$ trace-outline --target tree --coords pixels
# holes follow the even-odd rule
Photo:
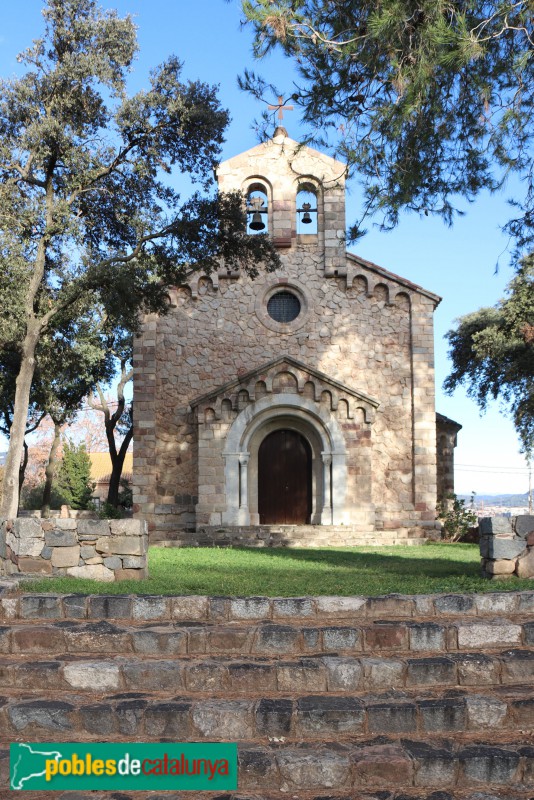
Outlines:
[[[452,220],[458,195],[472,200],[482,188],[497,189],[511,171],[524,178],[525,197],[518,205],[518,215],[506,225],[520,248],[531,249],[534,227],[534,180],[532,140],[534,135],[533,26],[532,4],[527,0],[473,1],[398,0],[243,0],[244,14],[256,31],[254,51],[259,58],[276,45],[294,60],[302,81],[291,97],[303,108],[303,117],[321,142],[333,133],[343,156],[358,170],[365,183],[364,215],[377,211],[385,229],[397,225],[400,208],[441,215],[449,224]],[[262,97],[268,88],[265,82],[252,72],[245,72],[241,85]],[[361,234],[361,219],[350,231],[352,240]]]
[[[493,307],[480,309],[459,319],[455,328],[449,331],[447,335],[453,368],[444,385],[446,392],[451,393],[462,384],[467,388],[467,394],[476,401],[481,410],[485,410],[489,400],[500,398],[506,408],[510,411],[525,454],[530,460],[534,446],[534,254],[523,260],[516,275],[508,285],[506,297]]]
[[[262,262],[271,269],[280,263],[267,236],[247,236],[243,204],[240,194],[220,195],[216,199],[197,193],[183,202],[165,178],[174,166],[207,188],[229,115],[220,106],[214,88],[198,82],[181,83],[181,63],[173,56],[151,73],[150,88],[128,98],[125,80],[137,48],[133,20],[100,10],[94,0],[48,0],[44,9],[45,35],[18,58],[27,67],[23,77],[0,81],[0,275],[0,307],[21,314],[20,359],[5,475],[2,516],[15,517],[18,500],[18,474],[37,346],[45,331],[53,329],[58,315],[68,315],[82,301],[88,310],[97,304],[114,325],[135,330],[139,310],[166,311],[166,286],[183,283],[194,269],[209,272],[226,260],[229,269],[241,268],[253,276]]]
[[[127,365],[131,355],[131,350],[128,355],[123,353],[120,362],[120,378],[116,388],[117,400],[116,408],[112,411],[101,385],[97,383],[96,390],[99,399],[89,397],[88,402],[92,409],[101,412],[104,416],[104,423],[108,447],[112,466],[106,503],[115,508],[119,505],[120,500],[121,478],[125,457],[133,437],[133,411],[132,404],[127,408],[124,392],[125,386],[133,377],[133,369]],[[122,436],[120,443],[117,442],[115,436],[116,432]]]
[[[87,508],[90,502],[94,485],[90,482],[91,463],[83,442],[77,445],[67,439],[64,444],[62,461],[57,480],[57,488],[58,492],[69,506],[76,510],[82,510]]]

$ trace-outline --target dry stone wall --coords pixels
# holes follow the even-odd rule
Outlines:
[[[0,521],[0,574],[11,575],[20,573],[78,577],[111,582],[117,580],[144,578],[148,576],[147,561],[148,536],[145,523],[138,520],[45,519],[27,518]]]
[[[513,576],[521,578],[534,578],[534,515],[520,515],[513,517],[502,516],[481,518],[479,522],[481,562],[483,575],[491,579],[504,580]]]

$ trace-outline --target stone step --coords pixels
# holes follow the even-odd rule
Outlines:
[[[441,621],[446,618],[507,617],[534,615],[534,591],[517,592],[489,592],[485,594],[386,595],[372,597],[356,596],[282,597],[230,597],[184,596],[22,594],[0,597],[0,622],[9,623],[14,621],[103,619],[128,620],[136,623],[160,621],[187,622],[242,622],[252,620],[270,620],[283,623],[358,622],[380,619],[416,619]]]
[[[238,656],[214,658],[209,655],[202,657],[163,658],[145,653],[110,656],[104,653],[88,655],[55,653],[51,659],[39,660],[33,655],[22,654],[0,657],[0,685],[4,693],[23,690],[28,693],[42,693],[49,690],[93,692],[97,690],[152,691],[156,685],[160,693],[170,694],[185,691],[191,694],[208,693],[213,697],[279,695],[283,694],[302,695],[312,692],[336,694],[347,693],[354,697],[373,692],[401,690],[408,699],[413,693],[446,691],[450,689],[513,692],[515,686],[531,687],[534,683],[534,649],[516,649],[492,653],[452,653],[446,656],[418,656],[403,658],[393,654],[389,657],[328,655],[277,659]]]
[[[350,800],[361,798],[391,799],[398,793],[399,799],[432,797],[431,792],[438,792],[431,800],[445,800],[446,796],[487,800],[499,797],[529,798],[534,787],[534,747],[519,737],[517,741],[494,744],[445,740],[431,744],[417,739],[390,740],[385,737],[378,737],[367,741],[354,743],[328,740],[321,743],[287,744],[280,742],[264,745],[244,741],[239,743],[239,792],[233,794],[207,793],[197,796],[212,800],[227,800],[231,798],[280,800],[288,797],[304,800],[308,798]],[[155,800],[168,800],[173,794],[127,793],[117,792],[116,797],[125,800],[130,796],[136,800],[143,796]],[[64,793],[65,800],[93,800],[99,793]],[[57,734],[53,741],[68,741]],[[179,800],[183,800],[184,794],[178,794]]]
[[[70,692],[59,692],[49,688],[37,697],[31,692],[3,692],[0,722],[3,736],[11,741],[19,739],[54,741],[54,735],[71,736],[72,741],[98,739],[104,736],[113,742],[118,737],[135,737],[141,741],[157,741],[162,737],[177,741],[235,741],[245,739],[264,743],[269,740],[281,740],[285,742],[322,741],[334,738],[339,742],[355,741],[374,736],[401,737],[419,735],[429,742],[437,736],[454,736],[456,741],[476,736],[498,741],[505,733],[515,737],[518,731],[531,731],[534,724],[534,700],[523,687],[508,687],[505,692],[449,692],[444,695],[392,693],[360,696],[314,694],[291,698],[266,696],[239,698],[196,697],[180,694],[170,697],[158,692],[119,692],[110,694],[118,683],[116,670],[95,670],[93,696],[73,693],[76,687],[70,687]],[[90,668],[96,666],[88,664],[82,669],[74,667],[72,679],[87,689],[90,679]]]
[[[31,622],[0,626],[0,654],[36,654],[53,656],[58,653],[89,654],[121,654],[134,653],[152,655],[198,656],[208,654],[214,656],[236,655],[262,657],[311,656],[319,654],[346,655],[398,656],[402,654],[430,654],[501,650],[505,648],[528,648],[534,646],[534,621],[529,617],[513,619],[506,618],[490,619],[427,621],[400,620],[395,622],[370,621],[362,625],[347,624],[317,625],[287,624],[252,620],[235,623],[170,623],[161,621],[150,624],[113,624],[105,620],[91,622],[64,620],[39,625]]]

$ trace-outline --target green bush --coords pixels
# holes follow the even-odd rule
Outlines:
[[[441,522],[444,533],[444,539],[448,541],[454,542],[462,540],[466,538],[470,532],[471,528],[477,525],[478,518],[476,513],[473,509],[474,499],[474,492],[471,498],[471,508],[466,508],[465,500],[459,499],[455,493],[448,493],[444,499],[438,502],[437,509],[437,518]]]
[[[65,499],[65,503],[75,510],[83,510],[88,508],[91,501],[94,484],[90,481],[91,463],[84,443],[77,444],[67,439],[64,444],[63,457],[56,482],[56,489]]]

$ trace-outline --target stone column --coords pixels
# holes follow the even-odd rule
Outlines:
[[[239,505],[238,520],[239,524],[244,525],[250,524],[250,518],[248,504],[248,467],[250,455],[249,453],[241,453],[239,456],[239,468],[240,472],[239,491]]]
[[[331,474],[332,456],[330,453],[322,452],[321,455],[323,463],[323,507],[321,517],[321,525],[332,525],[332,512],[331,489]]]

